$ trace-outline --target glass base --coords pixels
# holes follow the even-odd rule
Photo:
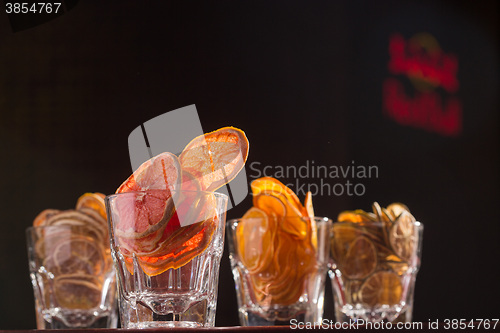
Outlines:
[[[172,312],[165,314],[160,314],[156,313],[150,308],[144,304],[124,301],[122,298],[120,303],[121,309],[121,324],[123,328],[134,328],[138,329],[172,327],[185,327],[189,328],[208,327],[213,327],[215,319],[215,301],[210,302],[206,299],[194,303],[183,312],[176,313]]]
[[[199,328],[204,326],[199,323],[195,322],[183,321],[149,321],[145,322],[135,323],[131,323],[125,328],[134,329],[139,329],[160,328]]]
[[[311,321],[310,315],[306,316],[308,312],[306,309],[288,307],[264,310],[256,308],[241,307],[239,310],[240,323],[244,326],[289,326],[292,319],[297,322],[302,322]]]
[[[37,329],[64,329],[87,328],[116,328],[117,324],[118,318],[116,313],[107,311],[96,315],[96,313],[92,311],[63,311],[56,309],[52,309],[52,311],[46,311],[37,319]]]
[[[356,306],[346,305],[342,307],[336,305],[335,315],[337,322],[343,322],[356,321],[361,319],[367,322],[410,322],[412,312],[409,307],[393,306],[389,306],[387,305],[372,309],[367,309],[358,304]]]

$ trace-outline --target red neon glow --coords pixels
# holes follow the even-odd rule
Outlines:
[[[433,37],[427,34],[421,34],[407,41],[399,34],[395,34],[390,37],[389,49],[390,59],[388,66],[389,70],[393,74],[402,74],[414,79],[419,79],[435,87],[440,86],[449,92],[457,92],[459,85],[457,78],[458,64],[457,58],[452,54],[447,54],[442,51]]]
[[[421,128],[448,136],[457,136],[462,131],[462,107],[460,102],[457,98],[453,97],[448,98],[444,106],[441,96],[436,91],[416,92],[415,97],[407,96],[404,90],[402,83],[393,78],[389,78],[384,82],[383,91],[383,103],[384,111],[399,124]]]

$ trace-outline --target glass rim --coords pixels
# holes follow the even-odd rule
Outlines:
[[[335,221],[331,224],[338,225],[352,225],[365,227],[372,226],[385,226],[384,222],[380,221],[373,221],[361,222],[341,221]],[[422,229],[424,228],[424,224],[422,222],[418,221],[413,221],[412,224],[417,227],[417,228]]]
[[[314,219],[318,222],[324,223],[328,223],[329,222],[334,223],[333,220],[327,217],[321,216],[313,216],[312,219]],[[234,223],[238,223],[244,218],[242,217],[238,218],[235,218],[231,219],[226,222],[227,225],[233,225]],[[286,217],[289,218],[302,218],[309,219],[309,217]]]
[[[56,228],[65,229],[89,229],[88,225],[73,225],[65,224],[61,224],[59,225],[51,225],[29,226],[25,228],[26,232],[28,232],[34,230],[53,229],[58,229]]]
[[[170,192],[179,193],[196,193],[200,194],[211,195],[210,194],[220,198],[227,199],[229,198],[227,194],[222,193],[218,192],[205,191],[199,190],[201,191],[191,190],[184,190],[180,189],[178,190],[169,190]],[[105,200],[109,200],[109,199],[129,194],[129,195],[133,194],[137,194],[146,193],[153,191],[168,191],[165,189],[150,189],[148,190],[134,191],[130,191],[118,193],[111,194],[105,196]]]

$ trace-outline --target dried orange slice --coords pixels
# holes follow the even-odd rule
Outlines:
[[[381,305],[387,305],[391,306],[400,303],[403,289],[400,279],[395,273],[384,271],[379,271],[370,276],[363,284],[360,289],[360,297],[362,302],[370,306]]]
[[[364,236],[359,236],[351,243],[342,264],[343,273],[350,279],[364,279],[376,269],[377,265],[377,253],[374,244],[369,239]]]
[[[362,210],[357,210],[353,211],[344,211],[339,214],[337,220],[339,222],[349,222],[356,223],[373,222],[377,221],[377,219],[376,215],[372,213],[368,213]]]
[[[54,209],[45,209],[45,210],[38,214],[35,218],[33,224],[33,226],[38,227],[36,226],[41,226],[45,225],[46,221],[51,217],[55,215],[60,212],[60,210]]]
[[[274,247],[273,245],[275,233],[275,222],[272,218],[268,218],[267,214],[259,208],[252,207],[243,217],[237,227],[236,232],[236,238],[238,246],[238,252],[240,259],[249,272],[256,273],[266,269],[271,262],[274,255]]]
[[[218,221],[213,219],[178,229],[179,233],[175,236],[170,237],[171,242],[165,242],[160,253],[167,253],[162,255],[139,257],[138,263],[147,275],[152,276],[160,274],[171,268],[175,269],[183,266],[191,261],[195,257],[202,253],[208,246]]]
[[[85,229],[89,236],[93,237],[99,240],[99,242],[104,243],[107,241],[107,228],[100,222],[96,220],[90,216],[82,212],[74,210],[65,210],[67,211],[62,211],[57,214],[50,216],[45,222],[45,226],[72,226],[81,227],[83,231]]]
[[[84,208],[89,208],[93,210],[98,212],[101,217],[105,220],[107,219],[106,209],[104,201],[105,195],[101,193],[86,193],[78,198],[76,206],[76,210],[81,210]]]
[[[308,216],[306,210],[302,205],[294,192],[276,179],[268,177],[264,177],[254,180],[251,184],[252,191],[254,196],[253,204],[257,207],[261,208],[261,204],[265,211],[269,206],[274,206],[274,211],[278,216],[282,216],[281,223],[281,228],[285,231],[295,236],[300,239],[305,239],[308,235],[308,229],[310,229],[310,222],[303,218]],[[266,199],[265,194],[269,197],[273,197],[281,201],[282,205],[274,204],[274,205]],[[283,211],[282,207],[286,207]]]
[[[342,263],[349,249],[350,245],[357,237],[361,235],[361,231],[354,226],[350,225],[346,223],[347,224],[334,224],[332,230],[333,232],[331,245],[332,251],[332,257],[339,266]]]
[[[120,193],[132,191],[144,191],[152,189],[159,190],[167,190],[171,191],[178,188],[181,177],[181,169],[178,158],[173,154],[165,152],[158,155],[143,163],[117,190],[116,193]]]
[[[93,240],[86,237],[72,236],[71,238],[63,240],[54,249],[52,255],[53,262],[60,274],[100,275],[106,268],[107,258],[104,254],[104,250],[100,244]]]
[[[253,201],[254,206],[262,210],[269,215],[274,214],[281,217],[286,216],[287,211],[285,205],[278,197],[274,196],[272,192],[264,192],[254,196]]]
[[[251,186],[252,191],[254,196],[264,192],[276,192],[284,196],[289,203],[292,207],[299,211],[299,215],[308,215],[301,203],[296,194],[292,190],[276,179],[271,177],[263,177],[252,181]]]
[[[82,276],[64,275],[66,276],[57,277],[54,281],[55,298],[59,306],[66,309],[71,309],[88,310],[99,306],[101,299],[102,289],[100,281],[96,277],[90,276]]]
[[[315,249],[317,248],[317,229],[316,222],[314,219],[315,215],[312,200],[312,194],[309,190],[306,194],[304,202],[304,206],[308,216],[311,222],[310,224],[311,226],[311,238],[312,244]]]
[[[213,191],[226,184],[236,177],[243,167],[248,157],[248,149],[249,143],[243,131],[233,127],[225,127],[215,131],[199,136],[192,140],[184,149],[179,158],[182,169],[190,172],[193,176],[199,180],[202,190]]]
[[[409,214],[409,210],[407,206],[401,203],[393,203],[388,206],[387,205],[387,210],[389,213],[393,221],[396,221],[403,212],[408,212]]]
[[[391,246],[394,251],[398,256],[404,260],[408,261],[414,256],[414,252],[417,244],[417,234],[415,225],[415,221],[412,215],[407,212],[408,211],[403,211],[399,216],[396,222],[392,227],[389,234],[389,238]]]

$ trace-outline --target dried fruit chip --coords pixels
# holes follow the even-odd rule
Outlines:
[[[45,210],[38,214],[35,218],[33,224],[33,226],[38,227],[36,226],[41,226],[45,225],[46,221],[51,217],[55,215],[60,212],[60,210],[52,209],[45,209]]]
[[[362,210],[356,210],[354,211],[345,211],[340,213],[337,219],[338,222],[349,222],[356,223],[369,222],[373,222],[377,221],[377,219],[376,215],[372,213],[368,213]]]
[[[376,269],[377,265],[377,253],[375,247],[371,241],[364,236],[359,236],[351,243],[342,264],[343,271],[346,276],[351,279],[364,279]]]
[[[238,252],[242,262],[251,273],[256,273],[261,271],[266,268],[270,264],[274,254],[274,248],[273,244],[276,231],[276,221],[271,217],[269,219],[265,212],[253,206],[243,217],[236,230],[236,236],[238,247]]]
[[[99,276],[106,268],[107,259],[102,246],[94,240],[87,237],[79,236],[73,236],[70,238],[65,239],[56,246],[51,254],[52,259],[55,266],[60,274],[94,275]]]
[[[101,284],[97,278],[90,276],[81,277],[80,275],[76,276],[68,275],[56,278],[54,282],[55,297],[60,307],[67,309],[73,309],[88,310],[99,306],[101,298]]]
[[[120,193],[132,191],[161,190],[166,190],[170,191],[178,189],[181,178],[181,169],[178,158],[174,154],[168,153],[162,153],[143,163],[117,190],[116,193]]]
[[[417,244],[417,231],[415,226],[415,222],[413,216],[405,211],[403,211],[399,216],[396,222],[392,227],[390,231],[389,237],[392,248],[397,255],[404,260],[408,261],[414,256],[414,252],[416,248]]]
[[[393,221],[397,220],[402,212],[408,212],[409,214],[409,210],[407,206],[401,203],[391,203],[387,208],[387,210],[392,218]]]
[[[179,158],[182,169],[188,171],[200,182],[202,190],[213,191],[234,179],[244,166],[248,155],[248,149],[249,143],[243,131],[233,127],[225,127],[220,129],[195,138],[185,147]]]
[[[397,304],[401,301],[402,291],[402,285],[399,277],[395,273],[384,271],[379,271],[370,276],[362,285],[360,291],[360,297],[362,302],[372,307],[376,305],[387,305],[391,306]]]
[[[361,231],[357,228],[351,225],[347,224],[334,224],[332,230],[333,228],[333,233],[331,245],[332,251],[332,256],[335,262],[339,263],[343,262],[351,243],[360,235],[361,235]]]
[[[106,210],[104,200],[105,196],[101,193],[85,193],[77,199],[76,209],[81,210],[85,208],[89,208],[94,211],[96,211],[105,221],[107,217]]]

